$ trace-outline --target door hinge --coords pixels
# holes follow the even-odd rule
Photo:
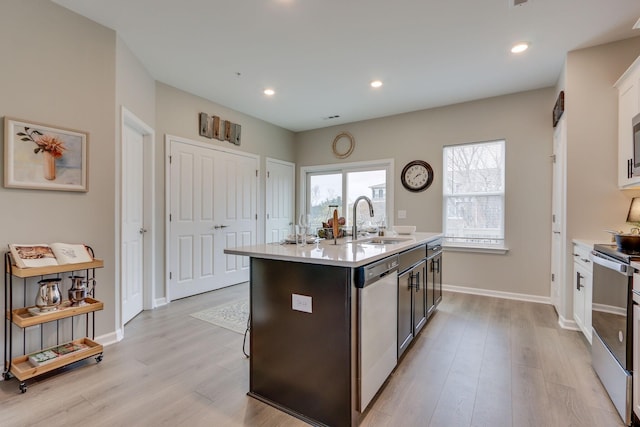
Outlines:
[[[172,219],[172,214],[169,214],[169,220],[171,223]]]
[[[169,159],[169,163],[172,164],[172,157],[170,154]]]
[[[255,171],[255,176],[258,177],[259,176],[258,173],[260,171],[256,170]]]
[[[556,215],[554,214],[552,214],[552,223],[555,223],[556,221]]]
[[[553,273],[552,272],[551,277],[552,282],[555,281],[555,274]]]
[[[258,216],[259,215],[255,214],[255,220],[258,220]]]
[[[169,275],[169,279],[172,280],[172,272],[170,272]]]
[[[270,178],[270,171],[267,171],[267,178]]]

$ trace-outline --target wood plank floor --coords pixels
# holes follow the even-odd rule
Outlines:
[[[362,425],[369,426],[476,426],[597,427],[622,426],[621,421],[591,367],[588,344],[581,333],[559,329],[553,307],[545,305],[446,292],[438,311],[419,336],[374,402]],[[173,302],[168,306],[142,313],[127,325],[124,340],[105,349],[103,362],[97,365],[92,359],[61,374],[30,382],[27,394],[20,394],[17,379],[0,382],[0,426],[302,426],[306,424],[248,396],[248,361],[242,353],[242,335],[193,318],[189,314],[248,295],[248,286],[244,284]]]

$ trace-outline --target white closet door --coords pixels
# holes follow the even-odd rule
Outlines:
[[[256,243],[257,215],[257,177],[258,163],[255,157],[220,151],[181,141],[170,141],[171,158],[170,171],[170,225],[169,247],[170,260],[169,299],[174,300],[249,280],[249,262],[247,258],[223,253],[225,248]]]
[[[288,162],[272,159],[266,159],[266,224],[265,228],[266,232],[265,243],[278,242],[284,239],[293,232],[294,219],[295,179],[295,164]]]

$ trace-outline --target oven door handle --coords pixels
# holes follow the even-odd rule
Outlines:
[[[605,258],[599,255],[594,251],[592,251],[590,257],[590,258],[594,263],[629,277],[633,275],[633,269],[629,265],[608,259]]]

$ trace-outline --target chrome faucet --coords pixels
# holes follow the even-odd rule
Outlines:
[[[357,206],[360,201],[364,200],[368,203],[370,216],[374,218],[374,211],[372,203],[370,199],[366,196],[363,195],[358,197],[355,201],[353,205],[353,213],[352,240],[357,240],[357,223],[356,219],[357,211]]]

